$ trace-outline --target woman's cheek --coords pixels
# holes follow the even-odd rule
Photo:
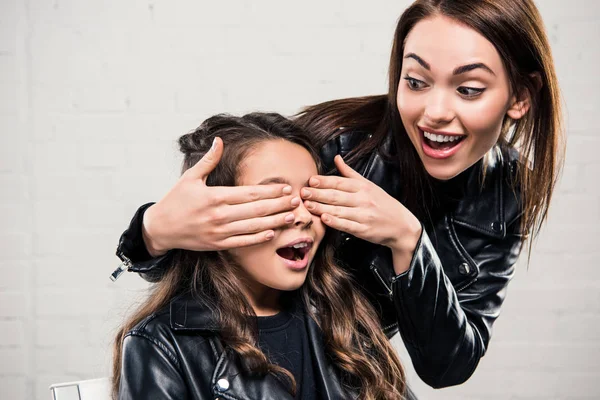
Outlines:
[[[461,121],[467,133],[476,136],[482,147],[487,147],[484,153],[496,143],[500,134],[505,114],[504,104],[497,99],[492,98],[488,100],[482,100],[472,105],[472,107],[465,107],[469,104],[463,105],[462,116]]]

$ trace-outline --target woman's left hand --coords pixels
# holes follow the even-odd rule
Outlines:
[[[304,200],[305,207],[312,213],[320,216],[322,221],[328,226],[350,234],[373,243],[383,245],[392,249],[396,254],[401,253],[405,256],[411,256],[415,248],[421,233],[421,225],[418,219],[405,207],[381,188],[358,173],[345,163],[341,156],[337,155],[334,160],[336,166],[342,176],[314,176],[310,178],[309,183],[310,187],[302,189],[301,196]]]

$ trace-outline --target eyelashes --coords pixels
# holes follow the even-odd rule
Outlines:
[[[408,75],[407,74],[404,78],[407,82],[408,88],[415,91],[424,89],[426,87],[426,83],[422,81],[415,78],[413,78]]]
[[[479,88],[460,86],[462,87],[457,88],[457,92],[458,92],[465,97],[470,98],[476,97],[482,94],[486,89],[487,88]]]
[[[464,86],[460,86],[455,90],[464,98],[471,99],[480,96],[487,88],[480,88]],[[425,89],[429,86],[426,82],[412,77],[407,75],[403,78],[407,83],[408,88],[413,91],[421,91]]]

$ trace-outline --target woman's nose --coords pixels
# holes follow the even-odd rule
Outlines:
[[[435,125],[443,124],[451,121],[454,117],[454,113],[451,104],[451,96],[442,89],[432,90],[428,95],[428,96],[424,112],[424,116],[428,124]]]

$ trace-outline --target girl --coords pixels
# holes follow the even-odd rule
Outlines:
[[[531,0],[416,0],[400,17],[394,38],[389,71],[389,93],[385,95],[331,101],[308,108],[296,118],[313,136],[327,171],[338,170],[341,176],[313,176],[301,194],[305,207],[327,225],[344,232],[337,240],[338,254],[380,316],[384,332],[390,336],[399,331],[421,379],[434,388],[460,384],[470,377],[488,348],[494,322],[498,316],[524,240],[535,236],[545,219],[562,161],[563,138],[559,91],[550,48],[539,12]],[[117,252],[129,268],[154,281],[164,272],[169,249],[211,250],[271,241],[273,229],[291,223],[285,217],[298,203],[279,186],[222,189],[203,186],[200,181],[180,181],[158,204],[142,206],[122,238]],[[200,178],[219,162],[220,146],[215,154],[202,160]]]
[[[323,222],[301,205],[293,210],[294,220],[283,228],[274,230],[272,240],[254,246],[204,253],[182,250],[173,255],[172,264],[150,298],[122,328],[116,338],[113,389],[115,397],[123,399],[205,399],[212,398],[239,399],[344,399],[358,397],[362,399],[401,399],[405,390],[403,369],[392,347],[380,329],[374,310],[352,285],[349,275],[334,263],[332,245],[327,241]],[[222,115],[209,118],[197,130],[180,138],[179,142],[184,158],[182,179],[191,179],[197,172],[197,161],[223,140],[226,149],[219,164],[206,179],[207,186],[265,185],[272,183],[286,183],[296,195],[313,175],[318,174],[318,156],[305,133],[291,122],[276,114],[251,114],[238,118]]]

